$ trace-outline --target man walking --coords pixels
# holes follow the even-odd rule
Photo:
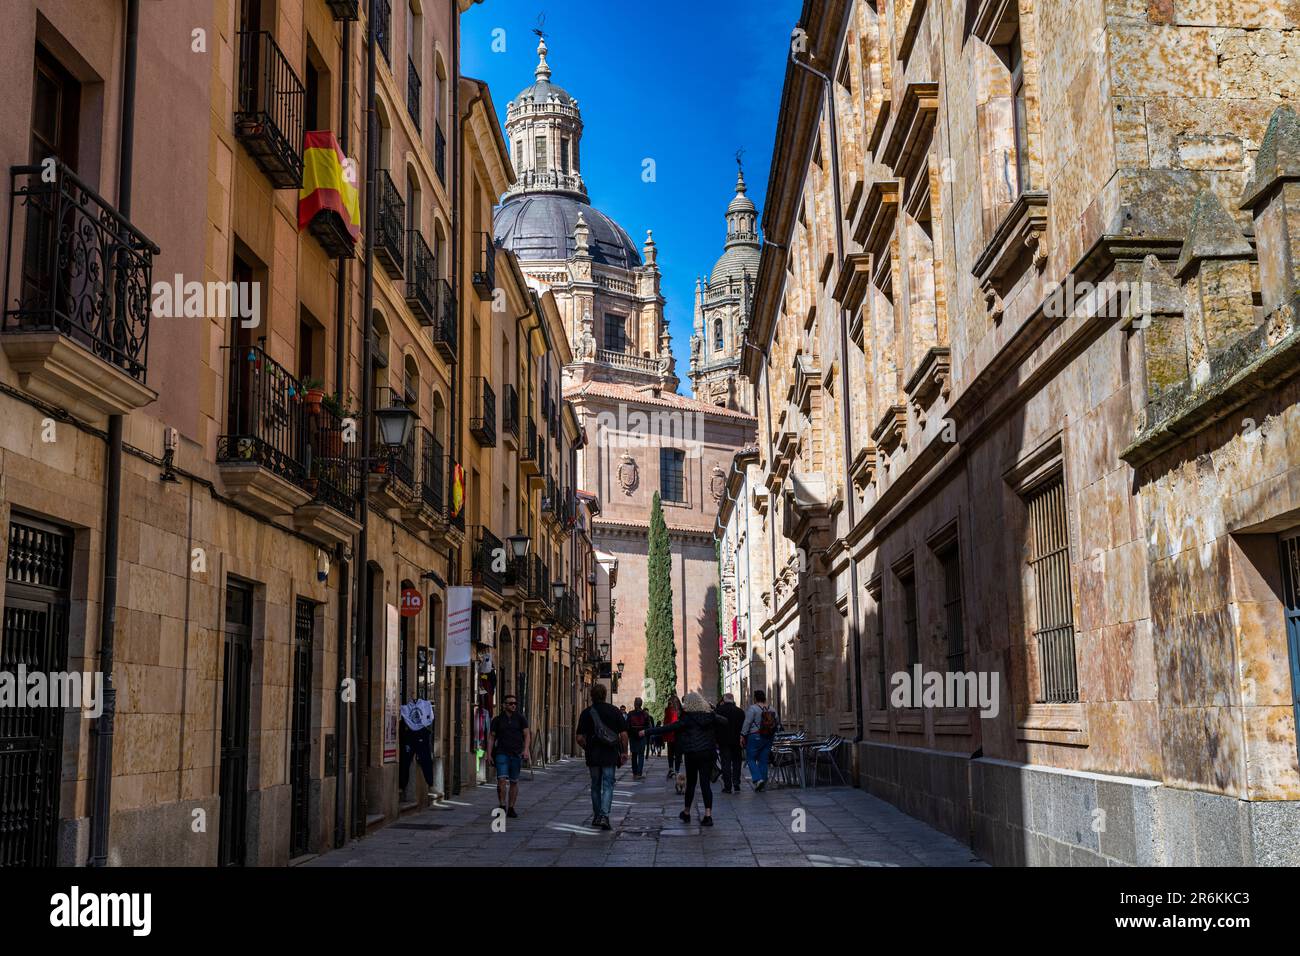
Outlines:
[[[754,690],[753,703],[747,710],[741,732],[741,740],[746,749],[747,761],[755,791],[763,791],[767,782],[769,759],[774,737],[780,726],[776,711],[766,706],[766,696],[764,690]]]
[[[504,698],[504,710],[494,718],[490,726],[487,758],[495,765],[499,806],[506,810],[506,817],[517,818],[515,807],[523,754],[528,753],[531,735],[527,718],[518,713],[518,703],[516,695],[510,694]],[[508,785],[508,803],[506,793]]]
[[[606,702],[607,690],[604,684],[596,683],[591,688],[592,705],[581,714],[577,728],[577,742],[583,749],[591,777],[591,791],[593,811],[592,826],[604,830],[612,829],[609,819],[612,803],[616,767],[620,766],[628,744],[627,730],[620,711]]]
[[[717,713],[727,721],[727,728],[718,730],[718,740],[723,776],[723,793],[738,792],[740,788],[742,759],[741,730],[745,721],[745,712],[737,705],[733,694],[726,693],[717,708]]]
[[[632,776],[634,780],[644,778],[644,764],[648,743],[647,738],[640,733],[653,725],[653,720],[648,711],[644,710],[642,698],[638,697],[634,702],[634,709],[627,714],[626,721],[628,731],[632,763]]]

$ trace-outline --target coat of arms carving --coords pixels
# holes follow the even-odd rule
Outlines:
[[[617,470],[617,476],[620,486],[626,495],[631,496],[639,483],[639,470],[635,458],[625,453]]]

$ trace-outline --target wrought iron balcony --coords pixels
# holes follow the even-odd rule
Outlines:
[[[502,427],[505,434],[512,437],[517,441],[519,434],[519,404],[518,393],[513,385],[507,383],[503,398]]]
[[[497,436],[496,411],[496,399],[495,394],[486,377],[472,377],[471,382],[471,400],[474,404],[469,423],[470,431],[482,447],[495,447]]]
[[[434,256],[423,237],[418,231],[413,230],[408,233],[410,254],[407,270],[405,300],[420,324],[427,327],[434,326],[436,322],[437,294],[437,264]]]
[[[575,628],[579,620],[579,614],[577,596],[570,590],[566,590],[566,592],[555,605],[555,617],[557,626],[566,630],[571,630]]]
[[[421,117],[420,100],[422,83],[418,72],[412,59],[408,57],[408,66],[407,101],[408,111],[418,132],[421,128]]]
[[[427,429],[421,428],[422,442],[420,493],[421,500],[438,514],[443,514],[444,508],[446,485],[445,456],[442,444]]]
[[[360,490],[361,466],[356,438],[360,425],[354,420],[345,419],[328,406],[322,406],[318,413],[308,414],[307,431],[309,439],[308,473],[307,486],[317,500],[350,518],[355,517]]]
[[[11,297],[7,270],[4,300],[9,305],[4,314],[5,348],[24,388],[65,407],[83,402],[105,413],[124,413],[157,397],[145,387],[151,303],[152,264],[160,249],[62,163],[53,166],[53,180],[45,181],[43,166],[17,166],[12,169],[8,262],[17,254],[22,268],[12,276],[19,283],[16,296]],[[121,374],[94,373],[92,360],[83,371],[75,368],[83,357],[93,356]],[[15,249],[21,231],[22,246]]]
[[[549,609],[553,600],[549,569],[538,554],[534,554],[529,557],[528,571],[524,588],[524,599],[526,603],[533,605],[533,610],[542,610]]]
[[[370,13],[375,19],[374,31],[377,46],[382,52],[385,60],[391,64],[390,46],[391,42],[391,0],[372,0]]]
[[[478,248],[477,253],[477,261],[473,270],[472,282],[481,299],[490,300],[493,296],[496,288],[495,263],[496,246],[492,233],[477,233]]]
[[[371,466],[373,473],[389,475],[407,489],[413,490],[415,485],[416,449],[416,431],[413,427],[405,445],[393,450],[382,444],[376,444],[371,453],[372,462]],[[392,387],[380,387],[375,408],[381,408],[407,404],[406,397]],[[381,434],[377,420],[374,425],[374,434]]]
[[[540,503],[540,510],[545,518],[553,519],[558,518],[560,511],[559,501],[556,492],[556,483],[553,476],[547,475],[545,481]]]
[[[239,53],[238,102],[234,122],[236,136],[276,188],[298,188],[302,185],[305,102],[305,88],[268,31],[242,31],[238,35]]]
[[[449,282],[444,279],[434,279],[434,319],[431,334],[434,345],[447,361],[455,361],[457,353],[457,334],[455,297]]]
[[[506,575],[506,551],[503,542],[484,526],[479,525],[473,527],[472,538],[473,545],[471,560],[472,584],[487,587],[499,594],[503,591]]]
[[[525,464],[536,470],[538,466],[538,444],[536,424],[533,418],[529,416],[526,421],[523,439],[523,446],[520,450],[519,455],[521,464]]]
[[[225,347],[230,354],[228,399],[226,432],[217,439],[217,462],[254,463],[295,485],[304,487],[307,474],[306,420],[303,403],[305,391],[295,377],[260,348],[254,347]]]
[[[403,277],[404,262],[403,251],[405,231],[405,204],[388,170],[377,170],[376,192],[377,196],[376,219],[375,256],[388,276],[395,279]]]
[[[439,121],[435,126],[434,158],[436,171],[440,181],[446,186],[446,138]]]

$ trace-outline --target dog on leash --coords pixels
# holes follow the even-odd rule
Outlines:
[[[675,785],[676,793],[680,795],[684,794],[686,786],[686,777],[685,773],[680,771],[676,774]]]

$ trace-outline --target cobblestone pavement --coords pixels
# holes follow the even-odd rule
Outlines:
[[[861,790],[849,788],[772,788],[756,794],[746,782],[739,794],[721,794],[721,780],[714,788],[713,828],[700,828],[696,814],[689,825],[679,821],[682,802],[668,778],[665,758],[650,759],[645,780],[632,781],[629,763],[617,772],[610,832],[591,829],[590,777],[581,759],[565,760],[521,777],[516,820],[506,820],[506,832],[493,832],[492,813],[496,806],[495,786],[480,786],[446,802],[446,807],[409,814],[374,834],[303,864],[319,866],[982,866],[968,847]]]

